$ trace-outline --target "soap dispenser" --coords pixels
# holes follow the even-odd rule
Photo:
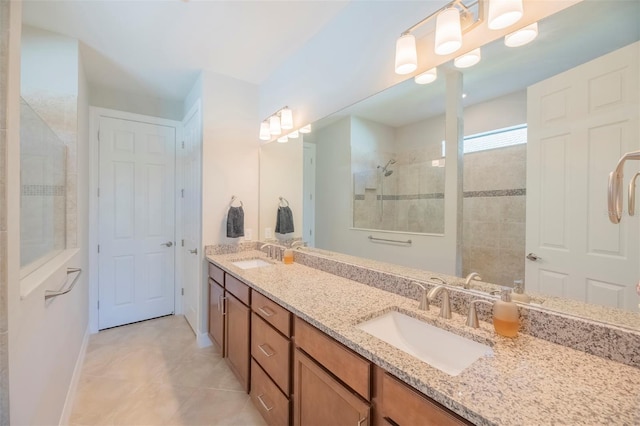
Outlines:
[[[511,299],[511,289],[507,287],[503,287],[501,291],[501,299],[496,301],[493,308],[493,322],[495,330],[498,334],[507,337],[517,337],[519,326],[520,326],[518,309],[516,304]]]
[[[513,293],[511,294],[512,300],[516,302],[527,303],[531,302],[531,297],[524,293],[524,285],[523,280],[514,280],[513,285]]]

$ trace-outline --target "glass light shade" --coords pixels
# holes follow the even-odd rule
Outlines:
[[[523,15],[523,5],[522,0],[489,0],[488,23],[488,28],[494,30],[504,29],[505,28],[516,23]]]
[[[395,67],[395,73],[402,75],[410,73],[417,69],[417,55],[415,37],[410,34],[404,34],[397,40],[396,44]]]
[[[269,118],[269,126],[270,134],[273,135],[279,135],[283,132],[281,130],[280,119],[279,117],[274,115]]]
[[[286,130],[294,128],[293,127],[293,123],[292,110],[288,108],[285,107],[285,108],[281,110],[280,114],[281,128]]]
[[[462,44],[462,36],[459,10],[453,7],[444,10],[438,14],[436,22],[435,45],[435,53],[439,55],[448,55],[458,50]]]
[[[429,70],[420,74],[414,78],[415,83],[420,84],[427,84],[431,83],[437,79],[437,68],[433,68]]]
[[[299,131],[295,130],[297,131],[292,132],[286,136],[291,139],[295,139],[299,137]]]
[[[260,129],[260,133],[259,137],[261,141],[262,140],[266,141],[271,139],[270,127],[268,122],[264,120],[261,124]]]
[[[309,124],[299,129],[299,132],[304,134],[307,133],[311,133],[311,124]]]
[[[537,37],[538,33],[538,23],[536,22],[505,36],[505,45],[509,47],[517,47],[525,45],[532,41]]]
[[[286,136],[282,136],[277,139],[277,142],[281,143],[285,143],[288,142],[288,137]]]
[[[481,54],[480,47],[469,52],[454,59],[454,63],[455,67],[460,68],[467,68],[477,64],[481,58]]]

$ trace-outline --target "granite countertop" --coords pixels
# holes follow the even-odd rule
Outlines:
[[[447,320],[437,317],[438,309],[418,311],[416,301],[350,280],[298,264],[287,265],[267,259],[262,252],[253,250],[231,254],[206,256],[209,260],[348,347],[473,423],[484,425],[529,425],[552,424],[587,425],[640,424],[640,370],[523,334],[514,339],[505,338],[495,334],[491,325],[482,321],[479,330],[464,326],[466,318],[454,313],[452,319]],[[390,310],[396,310],[493,347],[493,354],[483,356],[457,376],[453,377],[356,328],[356,324]],[[252,258],[261,258],[273,263],[273,266],[243,270],[233,265],[232,261]]]

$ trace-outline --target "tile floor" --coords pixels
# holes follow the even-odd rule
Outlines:
[[[265,423],[215,347],[198,348],[192,331],[183,316],[169,316],[102,331],[90,337],[82,372],[70,418],[70,425],[224,425],[261,426]]]

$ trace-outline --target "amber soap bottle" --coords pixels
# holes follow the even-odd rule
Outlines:
[[[493,322],[496,333],[506,337],[516,337],[520,326],[519,315],[517,305],[511,299],[511,289],[507,287],[501,290],[501,299],[494,303],[493,312]]]

